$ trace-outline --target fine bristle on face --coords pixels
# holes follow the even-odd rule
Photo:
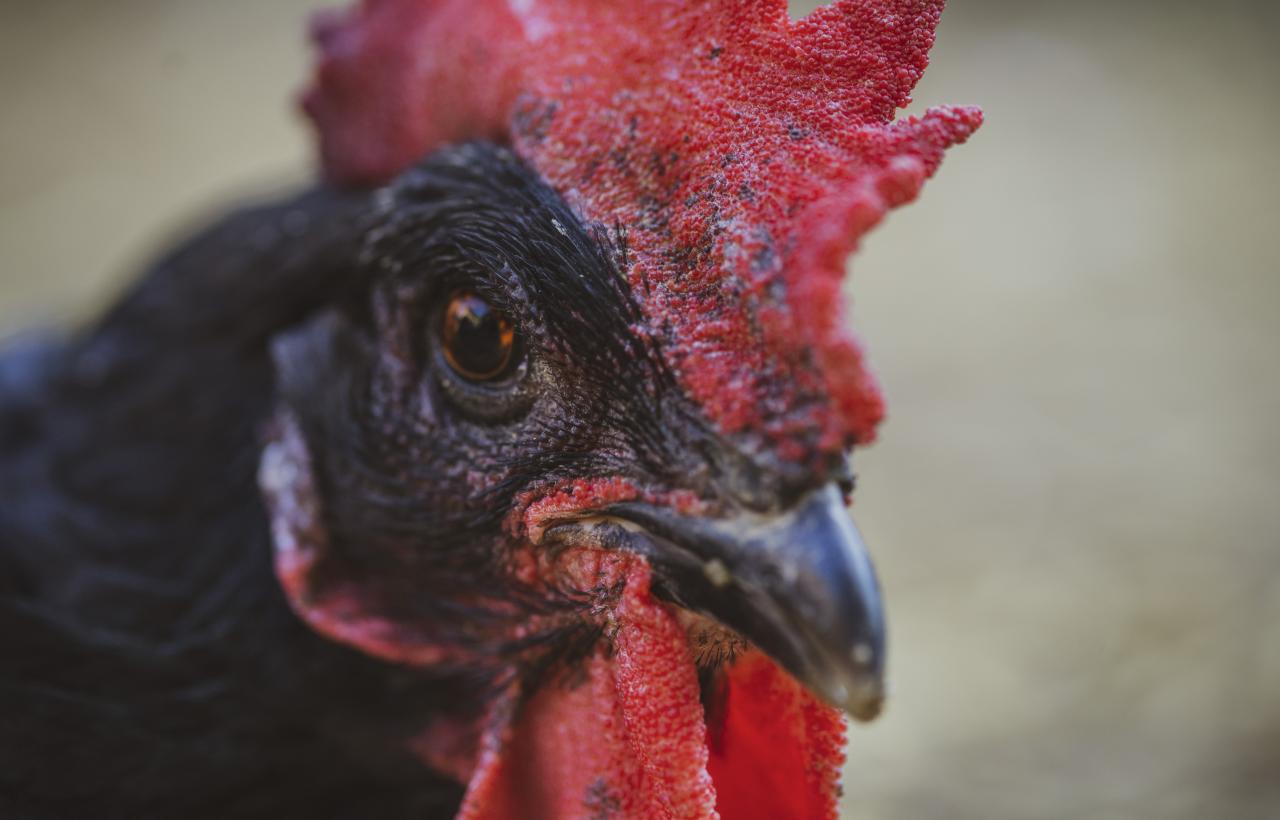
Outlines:
[[[576,209],[584,222],[600,226],[629,250],[625,274],[641,304],[646,332],[656,336],[682,386],[722,432],[787,461],[804,462],[873,439],[884,407],[858,345],[843,326],[840,286],[848,253],[888,209],[914,198],[948,146],[964,141],[982,122],[977,108],[945,108],[893,122],[926,65],[943,0],[840,0],[792,23],[783,0],[659,0],[643,3],[591,0],[367,0],[346,14],[322,17],[315,29],[323,56],[304,105],[318,127],[325,170],[339,184],[378,184],[442,144],[481,136],[505,141]]]

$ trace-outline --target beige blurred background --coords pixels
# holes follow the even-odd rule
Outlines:
[[[879,723],[854,729],[846,787],[848,817],[878,818],[1280,818],[1280,102],[1280,4],[1265,2],[1087,2],[952,0],[918,104],[981,103],[989,122],[971,144],[955,150],[919,203],[891,217],[855,260],[855,319],[889,394],[892,414],[877,445],[859,458],[858,518],[879,560],[891,615],[893,701]],[[33,324],[70,322],[103,303],[168,237],[241,196],[301,182],[311,170],[309,135],[289,102],[308,63],[302,35],[308,0],[152,0],[1,2],[0,10],[0,336]]]

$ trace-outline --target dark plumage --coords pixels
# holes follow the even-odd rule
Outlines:
[[[0,667],[0,814],[6,817],[145,816],[248,816],[285,815],[417,817],[451,813],[461,792],[414,761],[400,743],[438,703],[458,704],[453,682],[373,660],[315,636],[289,611],[271,568],[270,536],[255,476],[262,439],[275,400],[269,343],[276,334],[326,310],[346,312],[350,335],[369,322],[369,292],[380,257],[365,250],[368,238],[392,214],[377,215],[369,199],[316,190],[285,203],[237,212],[164,259],[94,327],[64,342],[11,350],[0,361],[0,641],[5,658]],[[450,156],[482,177],[500,163],[495,152],[475,147]],[[434,167],[466,177],[447,157]],[[510,225],[525,217],[514,208],[500,216]],[[305,389],[296,373],[286,380],[289,390]],[[469,514],[492,527],[495,512]],[[441,205],[451,191],[435,189],[432,200]],[[516,244],[508,252],[532,256],[532,249]]]

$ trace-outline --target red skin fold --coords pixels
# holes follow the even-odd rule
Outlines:
[[[322,57],[303,105],[317,127],[324,170],[339,185],[378,185],[445,143],[482,138],[506,142],[578,211],[626,249],[626,275],[641,306],[645,334],[654,336],[685,391],[721,431],[750,449],[771,450],[787,461],[815,464],[852,445],[871,442],[884,411],[880,392],[843,320],[841,287],[847,256],[889,209],[913,200],[950,146],[964,141],[982,122],[978,109],[944,107],[894,122],[925,66],[944,0],[840,0],[792,23],[783,0],[364,0],[349,11],[324,15],[314,26]],[[845,721],[756,651],[746,653],[726,672],[721,710],[707,726],[688,640],[675,612],[649,594],[649,571],[641,558],[585,552],[556,571],[626,581],[616,607],[600,614],[613,638],[574,678],[543,687],[525,702],[514,693],[497,703],[482,729],[461,817],[473,818],[650,817],[835,818]],[[306,594],[308,552],[304,545],[281,553],[280,572],[295,607],[321,632],[394,660],[399,630],[342,609],[355,600],[332,596],[338,617]],[[507,527],[535,544],[548,517],[643,495],[623,480],[594,479],[520,502]],[[399,661],[431,664],[431,649],[406,637]],[[693,507],[697,500],[672,496],[671,503]],[[525,573],[545,571],[535,559]]]

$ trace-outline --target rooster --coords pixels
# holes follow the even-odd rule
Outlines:
[[[883,403],[840,314],[844,258],[888,209],[914,198],[947,149],[980,125],[976,108],[941,108],[894,122],[925,66],[943,0],[840,0],[792,23],[783,0],[370,0],[316,21],[320,60],[303,105],[317,127],[325,180],[311,191],[234,213],[164,257],[96,323],[66,340],[11,347],[0,362],[0,817],[817,818],[836,816],[846,713],[868,720],[882,708],[885,634],[876,575],[846,509],[854,486],[848,452],[872,441]]]

